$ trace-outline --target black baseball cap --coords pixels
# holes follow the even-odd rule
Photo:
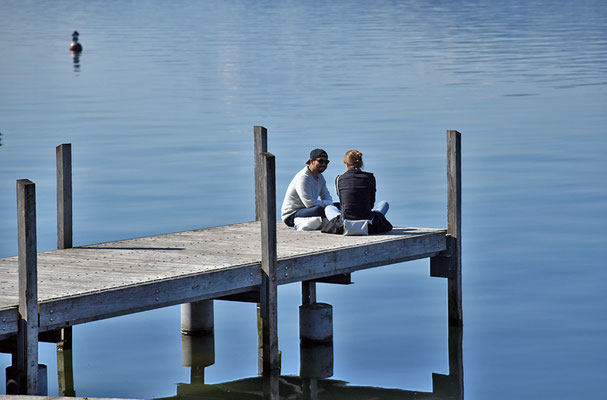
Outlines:
[[[310,154],[309,160],[307,162],[308,165],[310,162],[310,160],[316,159],[321,157],[325,157],[328,158],[328,156],[327,152],[322,149],[321,149],[318,148],[311,151]]]

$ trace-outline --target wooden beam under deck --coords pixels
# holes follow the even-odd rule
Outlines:
[[[258,289],[261,282],[260,262],[261,258],[260,222],[248,222],[239,224],[216,227],[38,253],[40,332],[107,318],[189,302],[223,297]],[[318,231],[298,232],[280,222],[276,224],[278,241],[277,283],[281,284],[322,278],[415,259],[430,257],[446,250],[446,230],[420,228],[396,228],[387,234],[353,237],[325,234]],[[0,281],[0,339],[16,333],[18,317],[17,257],[0,259],[0,276],[6,277]]]

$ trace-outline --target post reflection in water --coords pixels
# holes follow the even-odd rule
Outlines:
[[[191,368],[191,384],[200,385],[204,384],[204,369],[209,366],[214,364],[214,335],[212,331],[203,335],[191,335],[183,334],[181,335],[182,343],[182,366]]]
[[[302,398],[307,400],[318,399],[318,380],[328,378],[333,375],[333,342],[318,344],[300,344],[300,372],[302,392]]]
[[[215,399],[219,400],[244,399],[264,399],[271,400],[286,399],[301,400],[344,399],[352,400],[373,398],[390,400],[395,399],[443,399],[464,400],[463,369],[463,327],[450,327],[448,336],[449,344],[449,375],[432,373],[433,392],[426,392],[374,387],[349,386],[347,382],[327,378],[333,375],[333,344],[300,346],[300,376],[288,376],[254,377],[216,384],[204,384],[204,367],[212,364],[213,357],[209,357],[208,351],[212,348],[203,343],[204,339],[198,344],[182,347],[183,350],[189,352],[203,349],[203,354],[183,354],[184,366],[186,366],[186,360],[192,360],[192,369],[197,365],[199,369],[196,373],[192,372],[192,383],[178,383],[177,395],[166,399]],[[195,343],[200,337],[193,336],[191,343]]]
[[[72,342],[72,327],[61,329],[61,339],[57,344],[57,361],[58,393],[60,396],[71,397],[75,397],[76,393],[74,388],[73,369]]]
[[[450,327],[448,336],[449,344],[449,375],[432,373],[433,392],[426,392],[372,387],[350,386],[344,381],[328,379],[333,373],[333,344],[305,345],[300,347],[300,376],[286,376],[254,377],[216,384],[204,384],[204,369],[214,364],[214,334],[190,335],[182,333],[182,365],[191,368],[191,383],[177,383],[177,395],[161,399],[214,399],[218,400],[255,399],[275,400],[282,399],[304,400],[345,399],[351,400],[375,398],[389,400],[424,399],[464,400],[463,351],[463,327]],[[60,395],[74,396],[73,383],[73,370],[71,366],[71,346],[67,345],[61,349],[62,363],[67,360],[65,367],[58,369],[60,383],[64,382]]]

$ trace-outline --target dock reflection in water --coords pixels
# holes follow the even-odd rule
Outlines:
[[[349,386],[347,382],[328,378],[333,375],[333,345],[300,346],[300,376],[277,376],[270,378],[254,377],[216,384],[204,384],[204,368],[214,363],[214,356],[208,354],[212,347],[208,338],[201,336],[190,336],[185,340],[193,345],[183,346],[183,365],[192,368],[190,383],[178,383],[177,388],[177,395],[160,399],[215,399],[219,400],[244,399],[300,399],[304,400],[341,399],[355,400],[360,399],[453,399],[464,400],[463,373],[463,350],[462,346],[463,332],[462,327],[450,327],[449,332],[449,375],[432,373],[432,392],[428,392],[358,386]],[[188,354],[184,353],[198,349],[203,351],[199,354]]]

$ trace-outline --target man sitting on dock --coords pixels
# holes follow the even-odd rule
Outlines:
[[[321,149],[315,149],[310,152],[310,157],[304,168],[297,173],[288,186],[281,208],[281,217],[283,222],[288,226],[293,227],[295,218],[318,217],[325,217],[324,208],[328,205],[334,204],[332,198],[327,188],[325,178],[321,175],[326,169],[330,161],[326,152]]]

